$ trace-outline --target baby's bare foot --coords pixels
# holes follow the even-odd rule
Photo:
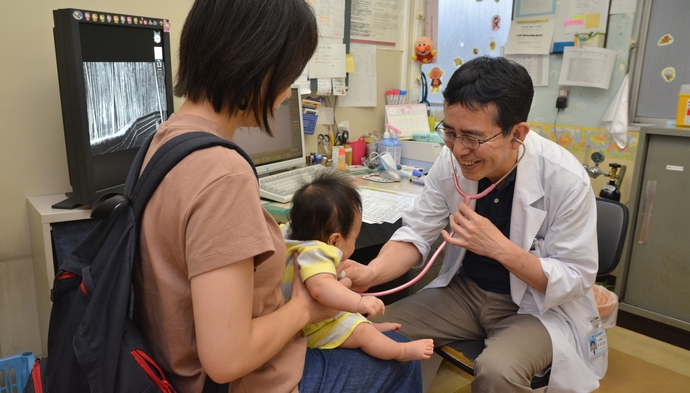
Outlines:
[[[397,323],[385,322],[381,323],[373,323],[373,326],[380,332],[397,332],[401,328],[401,324]]]
[[[433,353],[434,348],[432,339],[423,339],[410,342],[400,343],[401,350],[400,355],[395,359],[399,361],[422,360],[429,359]]]

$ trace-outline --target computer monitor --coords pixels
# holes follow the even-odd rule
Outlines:
[[[52,207],[57,208],[72,208],[82,205],[90,206],[102,195],[113,192],[122,192],[128,170],[139,148],[173,112],[173,105],[169,25],[167,19],[136,16],[130,14],[70,9],[54,9],[54,38],[69,175],[72,192],[67,193],[68,198]]]
[[[293,85],[291,97],[283,102],[275,112],[271,123],[274,136],[269,136],[257,128],[241,128],[235,133],[234,142],[242,148],[248,154],[255,164],[259,176],[287,169],[306,166],[301,99],[298,88]]]

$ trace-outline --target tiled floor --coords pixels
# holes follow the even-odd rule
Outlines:
[[[620,327],[616,327],[607,331],[610,350],[608,371],[597,392],[602,393],[682,392],[690,392],[690,351],[685,350],[631,331]],[[471,392],[470,386],[471,376],[455,368],[444,361],[436,376],[428,393],[467,393]]]

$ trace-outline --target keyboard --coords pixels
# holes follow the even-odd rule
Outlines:
[[[295,191],[303,185],[312,181],[315,173],[319,171],[331,169],[321,165],[311,165],[270,175],[260,176],[259,179],[260,197],[266,199],[278,202],[285,203],[290,202]]]

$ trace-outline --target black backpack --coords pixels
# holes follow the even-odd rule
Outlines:
[[[139,177],[145,155],[153,137],[149,138],[137,154],[128,173],[124,194],[108,194],[94,204],[91,216],[102,219],[58,269],[51,294],[52,305],[48,337],[48,357],[36,360],[24,392],[70,393],[155,392],[176,392],[155,360],[144,338],[131,320],[133,266],[138,256],[141,215],[150,197],[167,173],[181,160],[193,151],[214,146],[223,146],[235,150],[245,158],[256,172],[251,160],[239,147],[230,142],[205,132],[192,132],[175,137],[160,147]],[[204,392],[228,391],[227,384],[220,386],[207,377]]]

